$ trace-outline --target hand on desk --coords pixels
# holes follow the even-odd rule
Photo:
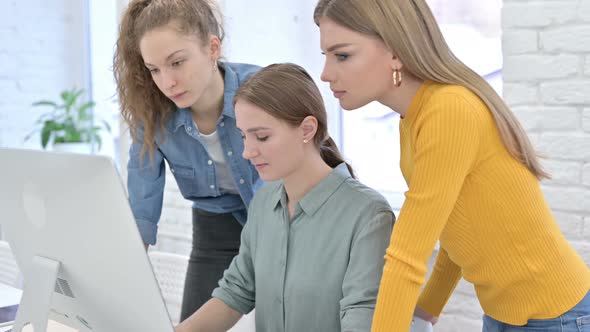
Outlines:
[[[48,332],[78,332],[80,331],[70,327],[54,321],[53,320],[49,320],[48,322],[47,329]],[[22,332],[33,332],[33,328],[31,324],[27,324],[22,330]],[[10,332],[13,330],[11,329],[7,330],[3,330],[0,327],[0,331]]]
[[[434,316],[421,309],[417,307],[416,307],[414,312],[414,316],[426,321],[430,322],[433,326],[434,325],[438,322],[438,317],[436,316]]]

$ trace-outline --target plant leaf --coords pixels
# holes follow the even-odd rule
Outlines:
[[[82,135],[80,131],[75,127],[73,125],[69,125],[65,127],[64,126],[65,135],[64,133],[64,138],[66,142],[82,142]]]
[[[56,108],[58,108],[58,105],[54,102],[45,100],[41,100],[41,101],[36,102],[31,105],[34,106],[50,106]]]
[[[47,145],[53,131],[53,125],[51,121],[46,121],[45,124],[41,130],[41,144],[43,148],[44,149],[45,149]]]
[[[82,88],[79,90],[73,89],[71,90],[67,90],[63,92],[62,93],[62,98],[64,101],[64,108],[66,109],[66,113],[70,114],[73,106],[74,106],[77,101],[77,99],[83,92]]]
[[[108,132],[111,133],[111,127],[107,121],[103,120],[102,121],[103,125]]]
[[[39,129],[35,129],[33,130],[24,137],[24,141],[28,141],[34,134],[40,131]]]
[[[95,104],[93,101],[91,101],[84,104],[78,108],[79,119],[82,121],[87,121],[91,120],[91,114],[87,111],[96,105]]]
[[[97,151],[101,149],[102,144],[102,140],[99,134],[95,132],[93,135],[94,137],[93,136],[94,141],[97,143]]]
[[[53,111],[42,114],[37,121],[41,128],[42,144],[45,148],[47,144],[51,141],[55,143],[82,142],[91,143],[94,139],[101,145],[100,131],[104,129],[111,133],[111,126],[102,119],[100,125],[92,126],[94,113],[91,111],[96,105],[94,101],[81,102],[80,97],[84,94],[84,89],[73,88],[64,90],[60,93],[61,103],[47,100],[41,100],[32,104],[35,106],[43,106],[52,107]],[[30,138],[37,130],[27,135],[26,139]]]

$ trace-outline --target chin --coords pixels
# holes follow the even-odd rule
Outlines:
[[[365,102],[357,101],[351,101],[353,102],[341,100],[340,103],[341,108],[347,111],[350,111],[355,110],[364,106],[368,104],[369,102],[370,101]]]
[[[179,101],[175,102],[177,101],[172,100],[175,105],[179,108],[189,108],[197,102],[197,100],[193,100],[188,98],[184,98],[183,100]]]
[[[269,174],[259,173],[259,177],[264,181],[267,182],[271,182],[276,181],[281,179],[283,178],[279,176],[275,176],[271,174]]]
[[[189,108],[195,103],[193,102],[174,102],[175,105],[179,108]]]

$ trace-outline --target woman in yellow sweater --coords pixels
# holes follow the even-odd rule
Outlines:
[[[408,331],[413,313],[435,323],[461,276],[473,284],[484,313],[484,331],[590,331],[590,270],[560,232],[543,196],[538,180],[549,177],[541,167],[530,141],[509,108],[484,80],[458,60],[449,49],[425,0],[319,0],[313,16],[320,29],[321,47],[326,57],[322,80],[327,81],[344,109],[355,109],[375,100],[400,113],[401,168],[409,188],[385,256],[386,260],[372,330],[382,332]],[[440,239],[440,250],[432,274],[423,290],[428,259]]]

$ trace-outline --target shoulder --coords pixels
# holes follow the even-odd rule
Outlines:
[[[489,117],[490,112],[488,107],[480,98],[480,97],[466,87],[456,85],[432,84],[417,116],[416,121],[419,126],[427,122],[434,121],[446,127],[454,127],[459,126],[474,125]]]
[[[330,214],[335,214],[338,221],[338,225],[343,229],[348,229],[351,233],[351,239],[356,238],[361,234],[368,232],[377,231],[378,236],[383,236],[383,240],[387,241],[396,218],[392,209],[387,201],[380,193],[352,178],[347,178],[341,185],[338,191],[338,195],[332,199],[333,203]]]
[[[455,112],[469,112],[475,110],[483,110],[488,111],[487,105],[483,102],[479,96],[469,89],[465,87],[457,85],[437,84],[432,84],[427,99],[424,104],[423,109],[428,110],[435,109],[444,111]]]
[[[357,180],[349,176],[341,185],[339,189],[340,193],[342,199],[348,202],[347,206],[352,209],[366,212],[367,213],[372,213],[391,212],[392,210],[388,202],[382,194],[375,190],[363,184]]]
[[[240,85],[262,68],[256,65],[251,64],[239,63],[225,62],[225,66],[229,68],[236,73],[238,80],[238,84]]]

